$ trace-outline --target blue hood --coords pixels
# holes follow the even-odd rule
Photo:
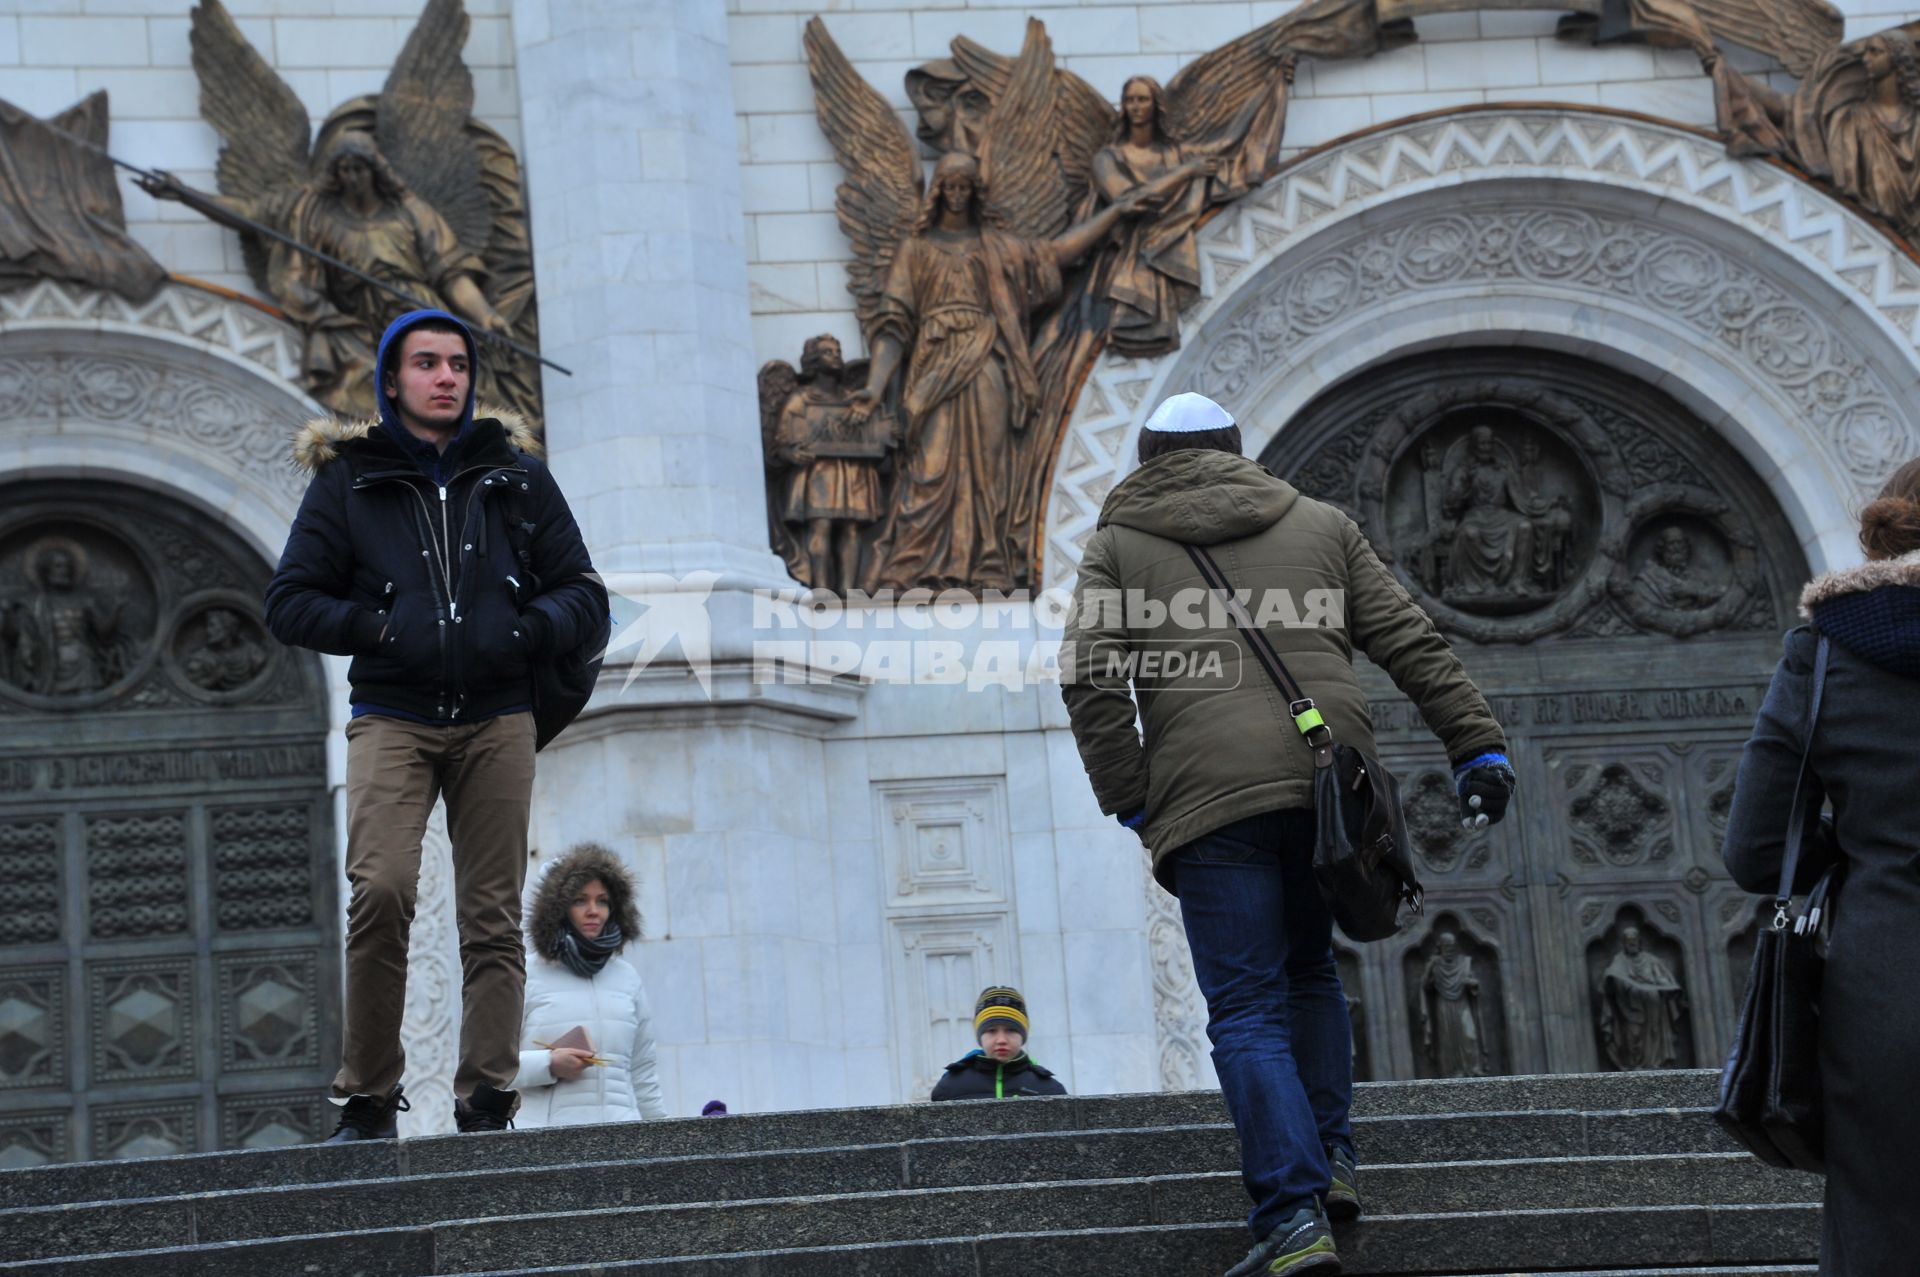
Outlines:
[[[401,315],[388,326],[379,343],[376,360],[375,381],[381,425],[387,435],[408,453],[425,473],[437,483],[445,483],[444,460],[470,429],[473,418],[479,370],[476,343],[468,324],[448,312],[436,309],[419,309]],[[457,432],[444,453],[414,436],[399,419],[396,407],[382,390],[390,350],[397,353],[405,332],[427,320],[442,320],[456,325],[463,336],[469,355],[470,387]]]

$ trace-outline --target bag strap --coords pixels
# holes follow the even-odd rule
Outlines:
[[[1806,806],[1813,739],[1821,707],[1828,664],[1829,640],[1824,634],[1818,638],[1810,700],[1805,729],[1806,737],[1790,813],[1779,885],[1775,900],[1776,908],[1773,930],[1785,930],[1789,921],[1788,909],[1801,855],[1806,823]]]
[[[1204,547],[1186,543],[1185,548],[1209,587],[1224,600],[1227,611],[1249,643],[1259,663],[1284,696],[1295,726],[1314,755],[1316,769],[1331,765],[1335,741],[1331,730],[1311,699],[1294,679],[1263,632],[1253,624],[1253,620],[1235,594],[1225,574]]]

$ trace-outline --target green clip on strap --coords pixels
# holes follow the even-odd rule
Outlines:
[[[1310,707],[1303,712],[1293,717],[1298,729],[1304,737],[1317,728],[1322,728],[1326,726],[1324,719],[1317,708]]]

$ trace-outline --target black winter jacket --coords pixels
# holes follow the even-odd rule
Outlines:
[[[502,414],[474,419],[442,456],[443,489],[380,424],[310,421],[295,439],[295,461],[313,475],[266,596],[266,622],[280,642],[350,656],[351,700],[439,722],[467,721],[531,702],[530,659],[575,648],[608,613],[608,599],[565,499],[544,463],[533,454],[538,442],[516,417]],[[531,523],[531,573],[518,562],[508,536],[509,513]]]
[[[1067,1094],[1065,1087],[1046,1069],[1024,1054],[1002,1064],[977,1049],[949,1065],[930,1096],[933,1101],[1005,1098]]]
[[[1739,886],[1767,898],[1777,889],[1791,807],[1799,783],[1819,635],[1831,639],[1822,706],[1812,733],[1806,810],[1810,821],[1796,890],[1805,890],[1826,867],[1844,862],[1845,878],[1833,907],[1818,1026],[1827,1173],[1820,1272],[1826,1277],[1891,1277],[1916,1272],[1920,1234],[1911,1167],[1920,1142],[1920,1108],[1912,1098],[1915,1065],[1920,1058],[1920,860],[1920,735],[1920,553],[1823,575],[1802,593],[1802,610],[1815,625],[1791,631],[1739,768],[1722,850],[1728,870]],[[1832,802],[1832,821],[1812,824],[1824,800]],[[1773,912],[1762,904],[1760,926]]]

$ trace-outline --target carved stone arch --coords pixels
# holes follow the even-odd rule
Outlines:
[[[0,441],[7,449],[0,477],[104,476],[186,500],[234,530],[270,561],[276,559],[305,485],[288,452],[291,433],[301,422],[323,411],[298,388],[300,340],[293,328],[253,305],[188,286],[170,283],[146,304],[52,280],[0,298]]]
[[[1212,394],[1240,416],[1249,454],[1262,452],[1281,425],[1322,390],[1376,363],[1458,343],[1524,345],[1597,359],[1668,393],[1726,438],[1767,483],[1816,571],[1851,559],[1851,505],[1900,461],[1920,451],[1920,407],[1906,391],[1920,376],[1920,268],[1845,205],[1777,167],[1729,158],[1716,142],[1681,127],[1578,108],[1487,108],[1386,126],[1296,163],[1200,233],[1204,299],[1182,319],[1183,351],[1160,362],[1103,359],[1093,371],[1068,425],[1050,498],[1045,579],[1066,585],[1106,492],[1130,469],[1139,425],[1157,401],[1187,388]]]

